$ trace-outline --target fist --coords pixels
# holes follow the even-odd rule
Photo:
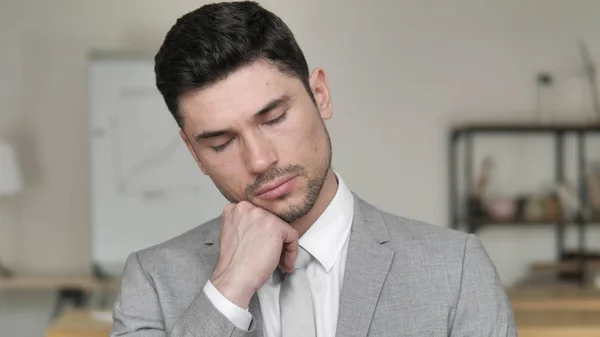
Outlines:
[[[296,230],[276,216],[245,201],[235,204],[229,204],[223,209],[220,242],[219,260],[211,278],[213,284],[228,300],[242,308],[247,308],[252,297],[256,292],[269,278],[278,266],[284,271],[291,272],[298,253],[298,234]]]

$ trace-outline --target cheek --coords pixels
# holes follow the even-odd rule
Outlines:
[[[323,126],[320,120],[316,118],[307,118],[299,120],[293,121],[284,127],[279,129],[276,138],[273,143],[277,149],[282,166],[291,163],[296,163],[304,166],[308,166],[314,158],[318,156],[324,145],[324,135]]]
[[[206,158],[206,162],[211,164],[205,164],[206,169],[208,174],[216,185],[221,189],[230,194],[232,194],[237,198],[241,197],[247,182],[244,181],[244,168],[237,155],[228,155],[218,159],[213,158],[212,160]]]

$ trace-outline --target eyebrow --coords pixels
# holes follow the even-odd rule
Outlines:
[[[285,94],[281,96],[270,101],[254,114],[254,118],[265,114],[277,108],[290,101],[293,98],[289,95]],[[221,130],[210,130],[204,131],[194,137],[197,142],[200,142],[201,140],[221,136],[231,132],[231,129],[223,129]]]

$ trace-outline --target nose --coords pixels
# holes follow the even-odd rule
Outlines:
[[[277,163],[278,159],[277,152],[270,139],[267,138],[259,132],[247,134],[244,140],[243,156],[247,170],[256,175],[264,173]]]

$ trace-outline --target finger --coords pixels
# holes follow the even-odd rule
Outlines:
[[[236,206],[237,205],[233,203],[229,203],[223,208],[222,215],[223,219],[227,219],[231,218],[232,213],[234,210]]]
[[[233,210],[234,210],[236,205],[232,203],[228,204],[223,208],[222,216],[221,217],[222,226],[226,226],[227,225],[231,222],[232,214]]]
[[[292,227],[286,223],[283,223],[281,227],[283,235],[283,242],[286,243],[293,243],[295,242],[297,247],[297,245],[299,238],[298,232]]]
[[[280,266],[284,271],[289,272],[293,272],[295,263],[298,253],[298,232],[290,226],[286,224],[282,226],[283,239],[282,256],[280,262]]]
[[[287,249],[286,246],[292,245],[290,244],[285,244],[284,247],[280,261],[280,268],[285,272],[290,273],[294,271],[294,267],[298,254],[297,244],[296,244],[295,248]]]
[[[225,206],[223,210],[224,215],[225,214],[229,214],[230,213],[235,209],[236,205],[235,203],[230,203],[226,205]]]
[[[255,206],[251,203],[247,201],[242,201],[238,203],[235,208],[236,212],[245,213],[254,208]]]
[[[235,207],[234,211],[232,212],[233,216],[232,218],[235,223],[239,223],[248,213],[251,209],[252,210],[255,206],[250,203],[246,201],[240,201]]]

